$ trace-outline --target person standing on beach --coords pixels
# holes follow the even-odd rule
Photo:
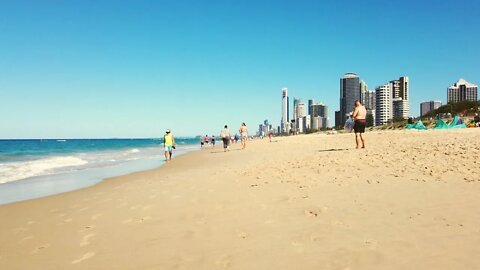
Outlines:
[[[214,140],[216,139],[214,134],[213,136],[212,134],[211,139],[212,146],[214,149],[216,141]]]
[[[353,114],[354,123],[354,127],[353,128],[355,133],[356,143],[356,147],[357,149],[361,148],[365,148],[365,139],[364,135],[366,124],[366,108],[361,104],[359,100],[355,100],[355,106]]]
[[[165,156],[165,161],[171,160],[172,158],[173,150],[175,146],[175,142],[174,137],[171,133],[167,128],[166,133],[164,136],[164,140]]]
[[[209,139],[208,135],[205,135],[205,144],[208,145],[209,143]]]
[[[240,136],[241,134],[241,139],[242,149],[245,149],[246,147],[246,142],[248,139],[248,129],[245,123],[243,122],[240,127],[239,130]]]
[[[221,132],[220,136],[223,142],[224,152],[229,151],[230,136],[231,136],[227,125],[225,125],[223,130]]]
[[[204,137],[202,136],[200,136],[200,142],[201,148],[203,148],[205,141],[204,142]]]

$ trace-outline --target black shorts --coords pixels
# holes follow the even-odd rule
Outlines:
[[[222,138],[224,148],[228,148],[226,147],[228,146],[230,141],[229,138]]]
[[[362,119],[358,119],[360,120],[355,120],[354,126],[353,128],[355,133],[364,133],[365,131],[366,124],[366,120]]]

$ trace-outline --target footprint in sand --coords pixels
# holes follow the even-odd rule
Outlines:
[[[93,252],[90,252],[86,253],[81,256],[77,259],[73,261],[72,260],[72,264],[76,264],[88,259],[94,256],[96,254]]]
[[[226,268],[231,266],[231,256],[227,255],[226,255],[219,259],[220,260],[215,261],[215,264],[220,266]]]
[[[89,230],[93,229],[95,226],[96,225],[86,225],[85,227],[78,231],[81,233],[82,233]]]
[[[324,213],[328,211],[328,207],[326,206],[322,206],[324,207],[309,210],[305,210],[304,213],[307,217],[316,217],[323,213]]]
[[[376,250],[378,245],[378,241],[373,239],[366,239],[364,242],[367,247],[368,245],[368,248],[372,250]]]
[[[90,244],[90,238],[94,237],[97,234],[91,233],[93,234],[89,234],[83,237],[81,242],[80,243],[80,247],[82,247]]]
[[[143,223],[144,222],[152,219],[152,217],[148,216],[141,218],[135,222],[139,223]]]
[[[237,236],[242,239],[246,239],[248,236],[249,235],[245,232],[243,232],[237,231]]]
[[[33,254],[37,254],[38,253],[42,250],[47,248],[51,246],[49,243],[45,243],[47,244],[44,244],[36,248],[32,251]]]

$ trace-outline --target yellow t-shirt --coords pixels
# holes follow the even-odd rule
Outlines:
[[[164,136],[164,142],[165,146],[173,146],[173,135],[169,134],[168,134]]]

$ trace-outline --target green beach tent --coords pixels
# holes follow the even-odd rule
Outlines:
[[[466,124],[464,123],[459,124],[460,118],[459,116],[455,116],[453,120],[448,126],[448,128],[466,128]]]
[[[414,126],[415,129],[422,130],[427,130],[427,129],[421,120],[419,120]]]
[[[435,129],[447,129],[450,127],[441,119],[439,119],[436,124]]]

